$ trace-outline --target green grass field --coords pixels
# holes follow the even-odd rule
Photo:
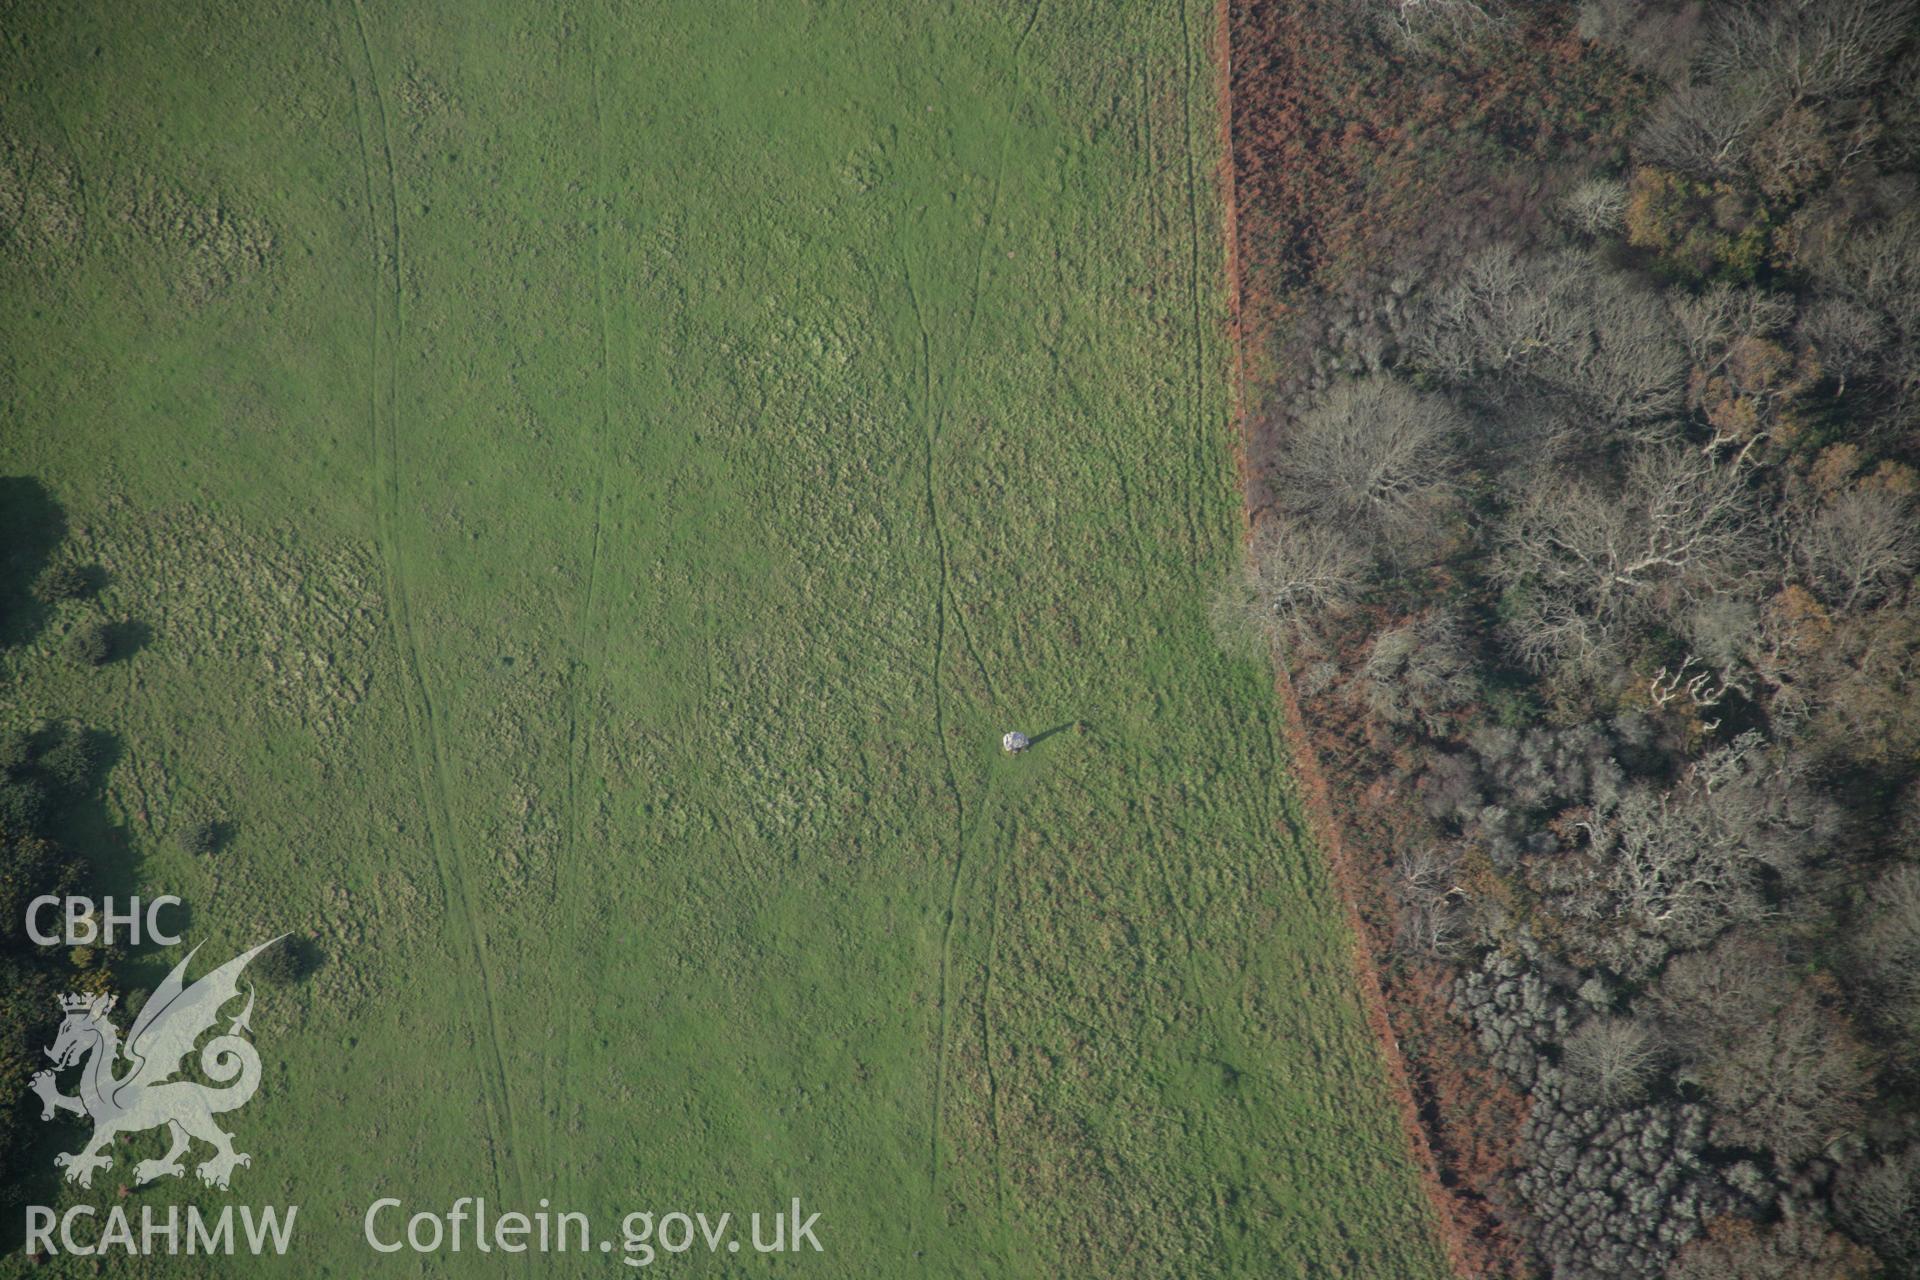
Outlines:
[[[283,3],[9,6],[0,188],[0,474],[38,477],[66,512],[69,552],[112,574],[100,602],[63,605],[3,669],[8,720],[68,714],[119,737],[99,855],[113,884],[183,895],[212,962],[281,929],[313,933],[326,963],[300,988],[263,992],[254,1022],[267,1082],[231,1125],[254,1160],[226,1194],[167,1183],[126,1203],[299,1203],[294,1254],[220,1274],[622,1274],[614,1258],[377,1257],[361,1242],[361,1213],[381,1194],[441,1212],[458,1195],[589,1211],[608,1235],[625,1211],[817,1209],[822,1254],[661,1257],[669,1273],[818,1276],[1430,1276],[1443,1268],[1347,967],[1348,941],[1321,858],[1300,839],[1265,665],[1221,653],[1205,619],[1241,529],[1231,454],[1211,6],[1201,5]],[[140,651],[95,673],[63,658],[62,635],[101,610],[150,629]],[[232,822],[232,845],[209,859],[180,852],[178,832],[207,811]],[[91,1274],[82,1260],[27,1266],[13,1221],[2,1274]],[[89,1194],[38,1182],[41,1195],[106,1204],[151,1135]],[[109,1274],[187,1275],[203,1264],[113,1262]],[[1048,735],[1023,757],[997,750],[1010,727]],[[158,951],[128,970],[147,986],[178,956]]]

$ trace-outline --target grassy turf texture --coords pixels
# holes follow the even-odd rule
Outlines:
[[[254,1021],[266,1083],[230,1124],[253,1159],[226,1195],[172,1183],[130,1202],[300,1203],[294,1254],[231,1274],[419,1275],[421,1259],[368,1252],[359,1217],[379,1194],[440,1211],[457,1196],[588,1211],[609,1238],[624,1211],[817,1209],[822,1255],[662,1258],[675,1274],[1410,1277],[1441,1273],[1428,1217],[1354,992],[1345,930],[1321,858],[1299,834],[1265,663],[1221,653],[1206,614],[1239,540],[1224,319],[1213,7],[1204,5],[177,3],[14,6],[6,25],[0,473],[39,477],[66,511],[69,553],[109,571],[99,601],[61,604],[3,670],[8,719],[70,714],[120,738],[96,853],[111,887],[182,894],[210,963],[284,928],[312,934],[325,963],[298,988],[263,991]],[[96,672],[66,658],[63,635],[97,615],[140,622],[138,650]],[[612,1274],[614,1259],[429,1259],[427,1274]],[[223,851],[191,856],[176,837],[208,812],[231,824]],[[127,1144],[86,1201],[106,1204],[152,1136]],[[997,747],[1009,727],[1041,738],[1016,758]],[[178,955],[135,960],[143,986]]]

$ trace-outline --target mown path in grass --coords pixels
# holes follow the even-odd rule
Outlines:
[[[1208,6],[768,4],[372,5],[73,9],[21,35],[21,86],[5,128],[84,179],[74,240],[31,255],[8,241],[8,278],[60,283],[4,302],[9,471],[43,476],[113,580],[98,607],[151,621],[149,646],[98,675],[59,662],[58,631],[4,672],[10,715],[69,710],[122,735],[111,795],[144,886],[183,894],[213,952],[270,928],[312,931],[328,962],[297,992],[263,996],[256,1024],[269,1075],[237,1131],[256,1159],[237,1195],[303,1204],[292,1274],[413,1274],[416,1260],[368,1253],[359,1216],[378,1194],[441,1209],[459,1195],[586,1210],[617,1245],[621,1212],[819,1210],[824,1253],[752,1264],[791,1275],[1431,1275],[1441,1268],[1353,989],[1337,904],[1315,852],[1289,841],[1293,803],[1264,664],[1220,651],[1205,617],[1236,548]],[[463,1257],[446,1274],[604,1273],[611,1259]],[[217,860],[180,854],[172,833],[208,807],[230,816],[237,839]],[[701,1250],[663,1263],[698,1275],[729,1272]],[[1019,758],[997,748],[1014,726],[1041,739]]]

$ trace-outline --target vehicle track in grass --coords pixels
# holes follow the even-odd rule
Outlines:
[[[386,614],[405,685],[404,710],[430,848],[443,895],[479,988],[487,1044],[480,1060],[489,1153],[497,1185],[503,1180],[500,1135],[504,1131],[515,1194],[525,1199],[525,1180],[518,1166],[519,1147],[505,1070],[502,1034],[484,935],[474,915],[465,868],[453,847],[443,747],[411,610],[403,539],[400,535],[401,453],[397,423],[398,339],[402,324],[401,257],[397,188],[384,101],[358,0],[349,0],[355,39],[349,42],[336,17],[336,32],[349,63],[356,44],[364,73],[366,104],[362,104],[362,78],[347,70],[360,147],[371,250],[369,405],[377,540],[387,598]],[[386,209],[383,219],[375,179],[375,127]]]
[[[936,459],[941,432],[950,416],[956,386],[973,341],[984,284],[987,248],[997,222],[1012,136],[1011,106],[1003,133],[985,220],[977,242],[967,316],[938,408],[933,408],[934,390],[931,335],[904,251],[903,268],[921,339],[923,411],[928,412],[923,478],[938,562],[932,678],[935,704],[935,726],[948,788],[955,807],[956,843],[941,926],[938,984],[938,1014],[929,1158],[929,1186],[938,1188],[948,1051],[952,1027],[952,954],[955,925],[960,909],[970,835],[979,829],[991,783],[971,827],[947,737],[942,671],[946,646],[946,617],[950,605],[964,645],[981,677],[990,703],[998,699],[994,684],[953,593],[950,562],[939,500]],[[1025,93],[1024,51],[1040,16],[1041,0],[1035,1],[1013,50],[1013,102]]]
[[[967,832],[965,799],[958,782],[947,737],[943,677],[946,640],[946,613],[949,589],[949,569],[939,512],[934,461],[938,432],[938,414],[928,411],[932,398],[932,368],[931,339],[908,258],[902,253],[903,274],[919,332],[922,411],[927,414],[922,475],[937,557],[937,576],[934,593],[935,635],[930,675],[934,702],[934,731],[940,754],[945,784],[954,807],[956,848],[954,882],[957,886]],[[955,891],[950,884],[941,930],[935,1068],[929,1141],[929,1186],[937,1188],[949,1012],[948,985]]]
[[[1202,241],[1213,237],[1210,231],[1203,236],[1200,202],[1200,178],[1196,162],[1196,150],[1211,143],[1209,138],[1195,133],[1193,105],[1200,75],[1196,69],[1193,28],[1189,12],[1191,0],[1180,0],[1180,24],[1186,89],[1182,96],[1182,150],[1185,158],[1189,259],[1188,291],[1190,296],[1192,358],[1189,364],[1188,413],[1192,430],[1192,485],[1199,486],[1207,473],[1213,426],[1204,410],[1207,377],[1202,296]],[[1188,505],[1190,529],[1197,504],[1197,496],[1190,494]]]
[[[591,747],[590,683],[603,663],[605,632],[594,630],[594,614],[600,569],[608,461],[605,456],[611,421],[611,342],[606,273],[605,224],[610,212],[606,172],[606,138],[601,69],[606,10],[597,7],[588,49],[594,147],[593,215],[594,219],[595,288],[599,330],[599,416],[590,451],[594,478],[587,568],[568,689],[566,825],[559,864],[556,869],[557,902],[575,904],[575,910],[564,910],[566,944],[559,963],[572,965],[579,952],[580,922],[587,884],[580,865],[581,789]],[[578,1002],[568,999],[563,1061],[546,1075],[559,1081],[555,1104],[564,1110],[572,1096],[579,1024]],[[576,1191],[577,1162],[566,1163],[569,1188]]]
[[[1014,845],[1016,829],[1013,821],[1008,821],[1001,849],[993,861],[988,913],[988,935],[981,1003],[981,1025],[989,1107],[989,1128],[993,1158],[996,1209],[1004,1219],[1007,1205],[1006,1171],[1002,1135],[1001,1095],[996,1062],[996,1044],[992,1014],[994,994],[994,969],[999,937],[999,902],[1004,882],[1004,871],[1008,848]]]
[[[1193,443],[1192,485],[1197,486],[1206,474],[1216,425],[1209,420],[1205,391],[1209,380],[1206,366],[1204,318],[1202,296],[1202,242],[1212,234],[1203,232],[1203,213],[1199,203],[1201,178],[1195,162],[1196,148],[1211,144],[1208,138],[1194,136],[1193,101],[1198,88],[1193,31],[1189,14],[1189,0],[1181,0],[1180,10],[1186,89],[1182,96],[1183,147],[1186,169],[1185,183],[1190,252],[1188,290],[1190,296],[1192,357],[1189,362],[1188,415]],[[1200,955],[1188,906],[1176,893],[1169,870],[1162,861],[1161,872],[1169,902],[1178,919],[1190,962]],[[1189,528],[1198,536],[1195,515],[1198,508],[1198,493],[1190,488],[1186,514]]]

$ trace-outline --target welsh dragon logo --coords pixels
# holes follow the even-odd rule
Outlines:
[[[68,1181],[90,1188],[93,1172],[113,1167],[108,1149],[118,1135],[167,1126],[172,1144],[163,1159],[140,1161],[135,1170],[136,1183],[185,1175],[181,1159],[195,1138],[214,1147],[214,1155],[196,1167],[202,1182],[225,1190],[235,1167],[252,1162],[214,1121],[215,1115],[240,1108],[255,1094],[261,1078],[261,1061],[255,1048],[245,1037],[253,1007],[253,992],[224,1032],[207,1042],[199,1056],[200,1070],[220,1088],[177,1077],[199,1038],[216,1024],[222,1007],[238,996],[238,979],[247,964],[279,938],[239,955],[187,987],[183,976],[198,947],[194,947],[155,990],[135,1020],[123,1046],[110,1014],[115,996],[69,995],[60,998],[65,1016],[54,1044],[45,1051],[56,1067],[35,1073],[30,1086],[43,1102],[43,1121],[63,1110],[89,1117],[95,1125],[92,1137],[79,1152],[59,1154],[54,1160]],[[77,1097],[59,1093],[56,1073],[83,1062]]]

